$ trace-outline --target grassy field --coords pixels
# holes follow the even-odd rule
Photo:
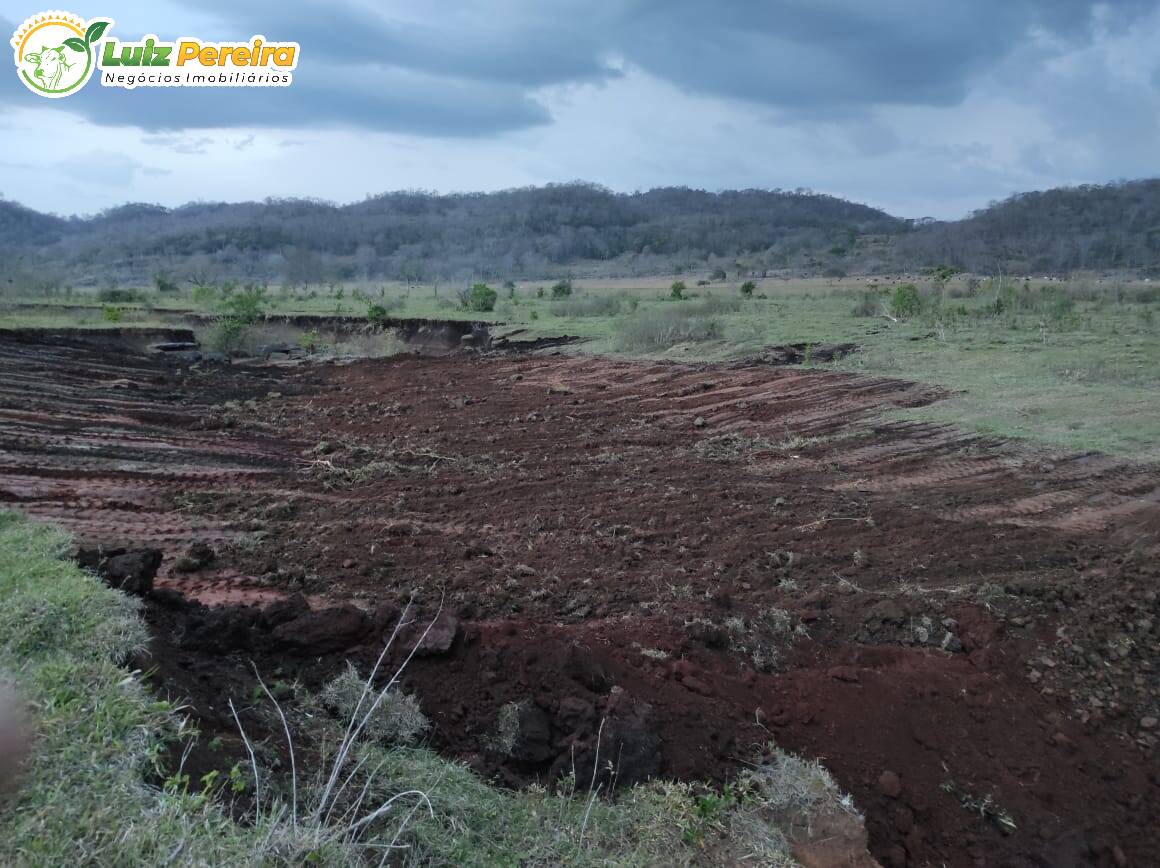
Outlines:
[[[922,308],[898,317],[890,313],[894,280],[863,278],[756,281],[753,297],[743,298],[736,283],[697,286],[691,277],[680,301],[672,299],[670,278],[629,281],[574,281],[572,295],[554,300],[550,282],[497,287],[498,299],[492,312],[463,310],[451,287],[385,285],[268,292],[268,312],[365,315],[369,304],[382,304],[393,317],[468,318],[504,323],[498,333],[520,330],[522,338],[575,335],[589,339],[575,351],[694,361],[736,359],[775,343],[857,342],[862,351],[832,365],[837,368],[938,383],[955,392],[955,397],[929,408],[906,412],[906,417],[943,420],[997,436],[1026,438],[1066,450],[1098,450],[1149,461],[1160,456],[1160,286],[1099,280],[1003,282],[957,276],[943,284],[917,280]],[[213,300],[150,293],[145,304],[101,305],[93,295],[50,299],[61,318],[49,307],[0,309],[0,326],[63,324],[110,325],[159,325],[169,310],[214,310]]]
[[[58,530],[0,510],[0,681],[14,684],[30,705],[37,739],[16,793],[0,787],[0,864],[18,866],[178,864],[183,865],[383,864],[388,856],[407,864],[506,865],[625,865],[690,864],[743,855],[768,865],[791,865],[783,824],[803,828],[815,810],[849,810],[825,770],[776,750],[772,761],[756,765],[718,793],[681,784],[655,783],[621,791],[613,801],[568,780],[551,792],[539,787],[516,792],[495,789],[463,767],[418,744],[392,744],[379,740],[356,741],[342,774],[351,773],[353,784],[326,802],[323,769],[298,769],[296,792],[256,763],[239,763],[197,786],[165,761],[198,735],[180,708],[153,695],[139,674],[122,666],[147,640],[137,601],[107,587],[64,558],[71,541]],[[312,727],[318,744],[339,745],[346,726],[298,689],[283,705],[293,731]],[[266,795],[256,794],[240,824],[222,807],[236,794],[252,794],[259,779]],[[255,707],[280,732],[273,701],[260,696],[237,697],[238,705]],[[397,797],[395,809],[373,818],[376,808]]]

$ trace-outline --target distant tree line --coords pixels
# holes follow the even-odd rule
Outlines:
[[[1019,194],[975,213],[963,221],[930,224],[908,234],[899,244],[899,253],[929,263],[944,262],[972,272],[991,274],[1001,267],[1006,272],[1057,274],[1076,271],[1111,270],[1160,274],[1160,178]]]
[[[127,204],[87,218],[60,218],[0,200],[0,279],[32,289],[57,283],[88,285],[153,282],[160,274],[168,286],[219,280],[279,282],[297,286],[384,279],[412,282],[535,279],[581,274],[630,276],[704,271],[741,280],[772,274],[833,276],[913,270],[941,262],[976,272],[1117,269],[1156,270],[1160,261],[1160,181],[1140,181],[1019,195],[956,222],[906,221],[867,206],[808,191],[748,190],[715,193],[685,188],[664,188],[626,195],[580,183],[479,194],[437,195],[420,191],[385,193],[345,206],[312,199],[275,199],[244,203],[193,203],[173,209],[144,204]]]

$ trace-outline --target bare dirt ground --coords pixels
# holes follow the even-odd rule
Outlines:
[[[880,410],[938,401],[939,389],[901,381],[760,365],[649,365],[594,358],[462,354],[321,365],[189,368],[123,353],[27,339],[0,345],[0,501],[66,526],[86,544],[161,548],[165,558],[146,612],[157,633],[152,662],[207,721],[225,724],[224,699],[249,687],[248,660],[274,677],[316,683],[347,659],[372,658],[412,592],[430,617],[443,597],[443,612],[406,678],[433,723],[432,744],[513,786],[591,764],[600,720],[620,783],[655,776],[721,780],[770,742],[823,761],[865,814],[872,853],[887,865],[1149,865],[1160,850],[1160,773],[1156,759],[1160,697],[1160,477],[1156,469],[1094,455],[1060,457],[968,436],[944,426],[874,422]],[[501,707],[519,704],[521,741],[509,756],[490,747]]]

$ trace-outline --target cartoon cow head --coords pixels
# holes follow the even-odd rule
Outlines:
[[[44,89],[51,90],[59,90],[62,74],[72,66],[65,59],[64,45],[55,47],[42,47],[41,51],[25,55],[25,59],[36,64],[33,76]]]

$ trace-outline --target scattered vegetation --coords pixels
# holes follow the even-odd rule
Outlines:
[[[137,303],[141,299],[136,290],[131,289],[112,287],[108,287],[97,292],[97,300],[102,303],[114,305],[121,305]]]
[[[570,318],[581,317],[610,317],[618,315],[622,308],[622,300],[618,295],[604,294],[593,294],[554,302],[550,309],[553,316]]]
[[[751,458],[758,453],[779,450],[781,445],[759,436],[748,436],[735,432],[700,439],[693,446],[694,452],[703,457],[718,461],[726,461]]]
[[[721,338],[723,334],[722,323],[714,316],[694,313],[683,309],[664,309],[642,312],[625,322],[618,331],[617,342],[619,348],[632,352],[653,352],[666,350],[678,344],[704,342]]]
[[[755,668],[763,672],[774,672],[779,664],[782,649],[791,642],[797,634],[793,617],[785,609],[771,608],[759,612],[748,620],[738,616],[726,619],[724,625],[729,635],[731,647],[749,657]]]

